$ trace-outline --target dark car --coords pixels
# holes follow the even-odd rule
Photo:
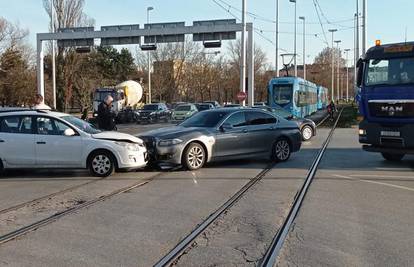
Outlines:
[[[157,103],[153,104],[146,104],[142,109],[135,112],[135,118],[138,124],[139,123],[143,122],[152,123],[161,121],[168,122],[172,113],[170,111],[164,103]]]
[[[153,130],[139,135],[147,146],[151,161],[163,165],[180,165],[190,170],[195,170],[203,167],[208,162],[233,159],[248,158],[253,159],[262,156],[279,161],[284,161],[288,160],[292,152],[298,151],[301,146],[301,134],[297,124],[289,121],[265,111],[253,109],[246,109],[223,108],[199,112],[177,126]]]
[[[222,106],[216,101],[205,101],[202,103],[211,104],[216,108],[218,108]]]
[[[284,118],[288,120],[296,122],[301,131],[303,141],[308,141],[313,137],[316,135],[316,125],[312,120],[304,118],[300,118],[295,116],[281,107],[272,108],[272,107],[267,106],[263,106],[259,105],[261,106],[254,106],[253,108],[265,110],[271,112],[276,115]]]
[[[215,106],[213,104],[207,103],[199,103],[195,104],[198,110],[198,111],[202,111],[206,110],[215,109]]]

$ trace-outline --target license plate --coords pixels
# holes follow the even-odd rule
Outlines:
[[[381,136],[394,137],[400,137],[400,132],[398,131],[381,131]]]

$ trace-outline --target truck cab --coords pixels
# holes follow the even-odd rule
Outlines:
[[[407,154],[414,154],[414,46],[414,42],[402,43],[382,45],[378,44],[367,51],[364,57],[357,62],[358,72],[357,82],[358,88],[357,99],[359,106],[359,111],[362,119],[359,125],[359,141],[363,146],[363,150],[381,153],[386,160],[395,161],[399,161]]]

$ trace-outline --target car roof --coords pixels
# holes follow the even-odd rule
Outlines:
[[[69,114],[54,111],[46,110],[41,110],[25,108],[0,108],[0,116],[9,116],[16,115],[14,116],[25,115],[49,115],[53,117],[59,117],[68,116]]]

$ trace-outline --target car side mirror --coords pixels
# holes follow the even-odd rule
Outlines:
[[[69,128],[64,131],[64,135],[69,137],[71,136],[75,136],[76,134],[74,130],[70,128]]]
[[[220,130],[223,132],[225,132],[233,129],[233,126],[229,123],[224,123],[220,126]]]
[[[363,76],[364,62],[362,59],[359,59],[357,62],[357,69],[358,67],[357,76],[357,87],[361,87],[362,83]]]

